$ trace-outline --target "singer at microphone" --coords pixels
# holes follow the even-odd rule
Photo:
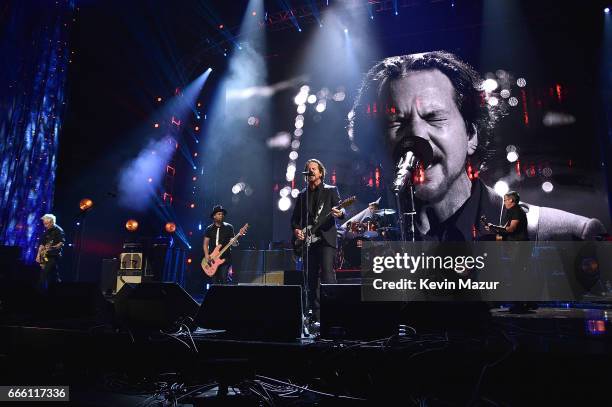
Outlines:
[[[492,155],[490,150],[496,123],[503,115],[503,103],[493,106],[482,102],[482,77],[473,68],[453,54],[442,51],[388,57],[376,64],[367,73],[349,116],[350,124],[356,146],[366,138],[384,140],[394,164],[394,190],[405,203],[407,192],[414,187],[414,216],[418,234],[425,240],[464,241],[486,238],[479,218],[484,215],[492,223],[500,224],[505,210],[502,197],[484,183],[479,175]],[[607,232],[601,221],[550,208],[540,207],[520,202],[521,209],[529,213],[528,235],[530,240],[551,240],[592,239]],[[423,165],[425,181],[416,185],[407,184],[415,167],[411,157],[423,160],[418,145],[430,147],[433,153],[430,165]],[[373,123],[369,109],[364,108],[374,103],[380,106],[391,106],[388,110],[379,110],[377,123]]]
[[[345,215],[344,209],[336,209],[341,200],[336,186],[328,185],[323,182],[327,170],[318,159],[309,159],[302,174],[307,175],[307,187],[300,192],[296,200],[291,220],[291,226],[294,238],[302,241],[307,238],[304,231],[309,225],[316,225],[313,242],[307,246],[307,252],[304,256],[304,262],[308,283],[307,302],[313,313],[313,318],[311,322],[318,322],[320,317],[319,292],[319,281],[324,284],[336,284],[336,276],[333,264],[337,247],[337,230],[336,219],[343,219]]]

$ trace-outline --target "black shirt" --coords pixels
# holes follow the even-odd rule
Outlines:
[[[514,206],[506,210],[503,217],[502,222],[503,225],[509,225],[512,220],[518,220],[518,226],[514,232],[508,232],[503,235],[503,240],[512,241],[525,241],[529,240],[527,230],[527,217],[525,213],[517,203]]]
[[[430,229],[426,235],[421,237],[423,240],[432,241],[470,241],[475,240],[475,231],[478,227],[479,219],[482,214],[481,202],[483,193],[483,184],[479,181],[475,181],[472,185],[470,196],[468,199],[454,214],[444,221],[439,222],[431,209],[428,215],[430,222]]]
[[[40,240],[40,244],[44,245],[49,244],[53,246],[57,245],[59,243],[65,243],[65,234],[62,228],[57,225],[55,225],[50,228],[45,230]],[[49,249],[47,252],[47,256],[62,256],[62,247],[55,249]]]
[[[308,190],[308,194],[309,201],[308,206],[309,220],[309,224],[314,224],[314,219],[316,218],[319,207],[319,202],[320,190],[323,182],[316,187],[312,190]]]
[[[234,236],[234,230],[232,225],[228,223],[223,222],[222,227],[218,227],[213,223],[207,227],[205,233],[205,237],[209,237],[209,243],[208,247],[210,255],[216,246],[218,244],[222,244],[221,250]],[[231,262],[231,245],[224,253],[221,257],[222,259],[226,259],[226,263]],[[217,242],[217,230],[218,232],[218,243]]]

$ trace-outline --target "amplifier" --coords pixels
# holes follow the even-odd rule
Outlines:
[[[120,253],[120,270],[141,270],[143,262],[143,253]]]

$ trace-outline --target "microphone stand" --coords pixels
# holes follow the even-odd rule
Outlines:
[[[303,292],[305,292],[305,302],[304,300],[305,308],[304,315],[308,315],[310,310],[309,295],[309,252],[309,246],[306,241],[307,236],[303,236],[305,237],[304,245],[305,243],[305,256],[302,260],[303,278]],[[305,177],[306,189],[305,195],[306,219],[306,227],[307,229],[309,218],[309,210],[308,206],[309,202],[309,191],[308,176],[306,173]],[[304,224],[303,222],[304,210],[303,212],[304,206],[300,207],[300,222],[301,228]],[[308,318],[309,323],[311,318]]]
[[[414,202],[414,187],[411,170],[418,166],[418,161],[412,151],[407,151],[398,164],[397,169],[393,192],[394,192],[399,217],[400,235],[402,241],[407,241],[406,234],[406,223],[405,216],[410,214],[410,227],[411,241],[415,242],[415,236],[414,217],[416,213]],[[407,183],[408,189],[408,193],[410,200],[410,205],[409,212],[404,212],[402,206],[400,194],[406,186]]]

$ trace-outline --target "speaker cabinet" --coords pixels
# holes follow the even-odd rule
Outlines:
[[[181,318],[194,317],[198,310],[198,303],[181,287],[175,283],[153,282],[147,282],[139,284],[125,284],[116,296],[114,303],[116,315],[119,322],[134,330],[173,330],[177,328],[176,322]]]
[[[301,337],[302,329],[302,294],[300,286],[239,285],[212,285],[206,294],[195,320],[196,324],[203,328],[225,330],[228,336],[240,338],[294,340]]]

